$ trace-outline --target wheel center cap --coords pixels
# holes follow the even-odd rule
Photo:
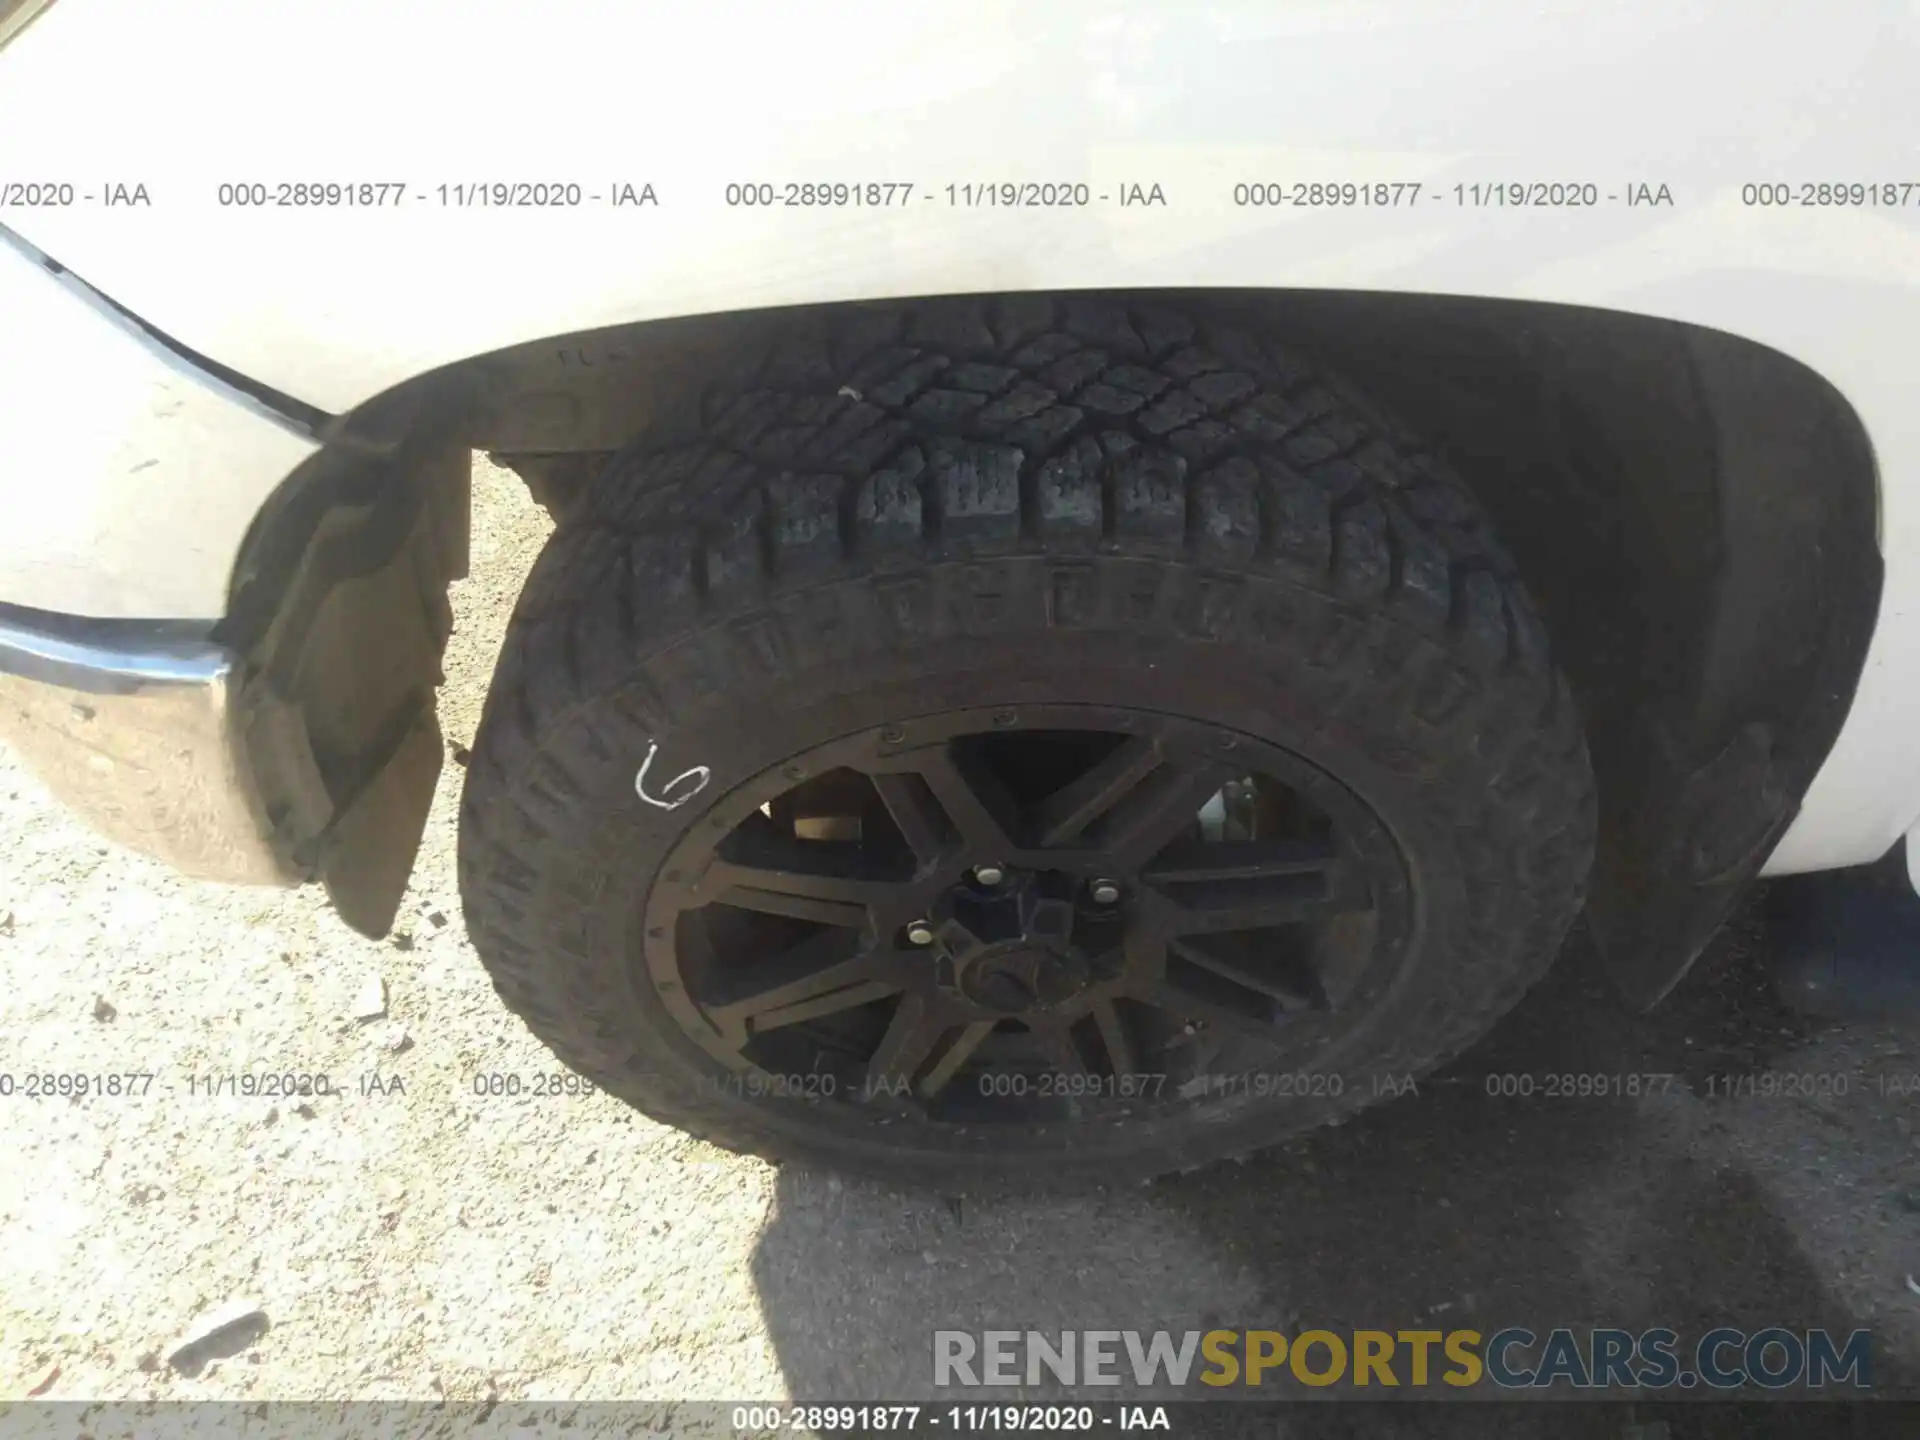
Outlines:
[[[959,989],[968,999],[988,1009],[1014,1014],[1049,1008],[1078,994],[1091,980],[1091,970],[1083,956],[1071,950],[1028,948],[993,949],[959,965]]]
[[[943,982],[972,1003],[1008,1016],[1047,1009],[1083,991],[1094,979],[1093,967],[1075,941],[1075,908],[1071,899],[1072,883],[1066,876],[1015,872],[989,888],[971,884],[957,887],[940,907],[939,933],[949,967]]]

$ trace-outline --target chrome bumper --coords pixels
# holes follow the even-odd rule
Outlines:
[[[0,738],[19,754],[57,796],[100,832],[199,878],[258,884],[293,884],[297,879],[276,856],[260,804],[236,750],[229,717],[233,656],[195,626],[166,622],[89,620],[0,605]]]

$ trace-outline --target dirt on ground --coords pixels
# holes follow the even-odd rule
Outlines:
[[[1920,1377],[1920,1035],[1913,1024],[1814,1026],[1778,1009],[1764,979],[1765,921],[1756,907],[1730,926],[1666,1008],[1638,1018],[1613,1002],[1578,930],[1549,980],[1486,1042],[1440,1077],[1344,1126],[1235,1165],[1086,1200],[962,1203],[728,1155],[594,1094],[533,1098],[534,1078],[559,1068],[495,997],[463,929],[453,866],[461,767],[448,763],[398,929],[379,943],[350,932],[315,889],[281,893],[196,883],[93,837],[0,749],[0,1075],[0,1399],[362,1399],[480,1401],[933,1398],[932,1331],[987,1330],[1577,1326],[1873,1329],[1881,1387]],[[505,620],[548,524],[512,475],[478,463],[472,577],[459,585],[441,720],[451,749],[469,745]],[[1665,1093],[1605,1098],[1498,1094],[1505,1075],[1671,1074]],[[246,1095],[208,1087],[233,1074],[328,1077],[332,1094]],[[85,1099],[26,1097],[32,1075],[147,1076]],[[1526,1406],[1499,1434],[1622,1434]],[[1838,1076],[1803,1094],[1766,1094],[1716,1076]],[[1425,1433],[1376,1416],[1364,1433]],[[234,1322],[196,1345],[209,1316]]]

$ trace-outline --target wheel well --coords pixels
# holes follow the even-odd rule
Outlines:
[[[1282,324],[1450,457],[1488,509],[1542,611],[1585,719],[1600,792],[1600,834],[1587,911],[1610,972],[1630,1001],[1651,1005],[1676,983],[1783,834],[1844,724],[1878,610],[1881,579],[1876,468],[1865,432],[1845,398],[1813,371],[1776,351],[1719,331],[1613,312],[1501,301],[1341,295],[1271,301]]]
[[[1868,439],[1847,401],[1813,371],[1780,353],[1732,335],[1659,319],[1541,303],[1387,294],[1209,291],[1201,303],[1285,335],[1447,455],[1487,507],[1543,612],[1586,722],[1601,795],[1600,842],[1588,915],[1614,978],[1631,1001],[1650,1005],[1676,982],[1785,830],[1845,720],[1880,598],[1876,479]],[[235,626],[268,669],[276,612],[296,603],[288,576],[328,512],[358,505],[412,468],[397,456],[427,453],[451,437],[517,470],[544,505],[561,514],[608,454],[637,435],[691,430],[701,385],[756,349],[757,332],[782,311],[684,318],[546,338],[461,362],[389,392],[342,419],[333,442],[265,510],[236,573]]]

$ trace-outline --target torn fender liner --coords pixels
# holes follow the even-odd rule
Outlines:
[[[357,931],[377,937],[389,929],[410,876],[441,766],[443,747],[434,709],[441,658],[452,625],[446,586],[465,572],[471,451],[458,444],[370,463],[387,472],[322,512],[266,626],[246,652],[253,667],[239,724],[276,834],[305,874],[323,881],[340,913]]]
[[[434,712],[430,708],[417,713],[394,752],[332,827],[321,863],[322,877],[337,910],[354,929],[371,936],[383,936],[391,926],[407,886],[441,770],[444,745]]]

